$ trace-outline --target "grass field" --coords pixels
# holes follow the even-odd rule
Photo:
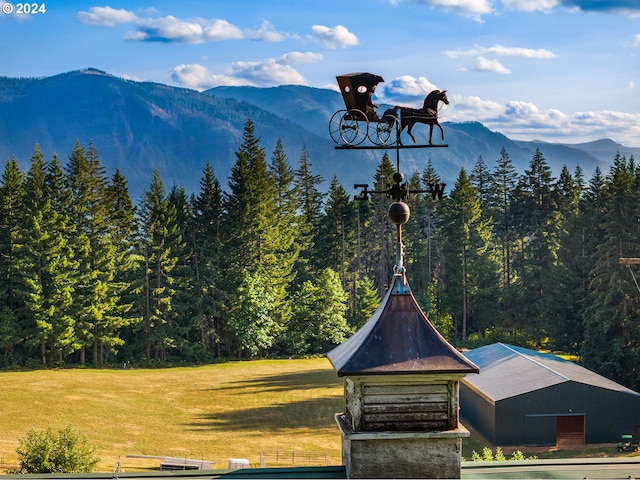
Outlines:
[[[252,464],[259,464],[261,451],[272,464],[277,451],[279,462],[291,463],[293,454],[303,463],[303,454],[313,458],[314,463],[340,465],[340,434],[333,415],[343,409],[342,382],[326,359],[304,359],[300,360],[268,360],[228,363],[190,368],[113,370],[69,369],[0,373],[0,464],[16,464],[18,441],[30,428],[45,429],[50,425],[56,430],[70,424],[98,448],[101,471],[112,471],[119,459],[124,470],[158,466],[159,460],[129,459],[127,455],[155,455],[216,461],[219,468],[227,468],[228,457],[248,458]]]
[[[119,459],[122,469],[131,471],[159,467],[159,460],[127,458],[127,455],[152,455],[217,461],[217,468],[226,468],[229,458],[246,458],[255,466],[259,466],[262,458],[269,465],[341,465],[341,437],[333,415],[344,410],[342,381],[325,358],[294,360],[265,360],[227,363],[187,368],[108,370],[68,369],[15,372],[0,372],[0,465],[16,465],[18,441],[31,428],[43,430],[50,426],[55,430],[71,425],[98,448],[97,454],[101,459],[99,471],[112,472]],[[473,450],[481,451],[486,442],[472,432],[472,437],[463,441],[463,456],[470,460]],[[602,456],[602,449],[596,449],[579,456]],[[551,452],[550,457],[557,458],[569,452]],[[543,458],[550,458],[542,452],[531,452]]]

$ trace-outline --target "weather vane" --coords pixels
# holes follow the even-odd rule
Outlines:
[[[402,276],[402,282],[398,282],[399,288],[408,288],[405,273],[402,237],[402,225],[408,221],[410,216],[410,208],[405,202],[411,193],[419,194],[424,193],[431,194],[432,198],[442,199],[446,183],[430,183],[427,189],[410,190],[409,186],[400,170],[400,150],[406,148],[423,148],[448,147],[448,144],[432,144],[433,126],[438,126],[444,141],[444,131],[438,120],[438,103],[450,104],[445,90],[434,90],[427,95],[421,109],[399,106],[387,109],[380,118],[372,99],[377,84],[384,81],[381,76],[365,72],[342,75],[336,77],[346,108],[335,112],[330,120],[329,127],[330,136],[336,144],[336,149],[396,149],[396,171],[393,176],[393,184],[389,184],[385,190],[369,190],[368,184],[354,184],[362,191],[353,198],[359,200],[368,200],[370,194],[382,194],[393,200],[388,212],[391,223],[395,225],[397,231],[395,275]],[[417,123],[427,124],[430,128],[428,145],[416,145],[416,140],[412,133],[412,128]],[[406,128],[415,145],[404,145],[401,140],[401,133]]]

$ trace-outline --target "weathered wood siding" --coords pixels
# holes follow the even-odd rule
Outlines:
[[[423,431],[448,429],[449,420],[448,415],[449,409],[448,384],[434,384],[432,385],[386,385],[364,386],[362,423],[364,431]]]
[[[347,417],[355,431],[435,431],[456,428],[458,423],[457,382],[449,382],[425,384],[375,384],[357,383],[348,379],[345,383],[345,400]]]

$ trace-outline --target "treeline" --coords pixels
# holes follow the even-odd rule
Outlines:
[[[4,366],[78,364],[100,365],[127,362],[197,362],[263,355],[299,355],[324,353],[343,341],[376,310],[380,298],[372,282],[354,270],[354,245],[352,235],[358,222],[355,207],[347,192],[334,178],[328,198],[319,188],[324,179],[314,174],[305,148],[301,153],[297,170],[290,165],[280,141],[268,160],[249,120],[225,192],[209,164],[202,173],[199,192],[189,196],[181,186],[166,189],[157,170],[137,206],[132,203],[124,176],[117,170],[109,179],[95,147],[77,144],[65,165],[55,155],[47,162],[36,144],[28,171],[22,172],[15,157],[6,163],[0,186],[0,360]]]
[[[95,147],[76,145],[65,165],[55,156],[46,162],[36,144],[28,172],[21,171],[15,158],[7,162],[0,187],[0,361],[5,365],[109,364],[119,362],[199,362],[255,356],[321,354],[343,341],[373,314],[393,275],[395,233],[386,216],[390,200],[381,195],[355,202],[334,175],[325,194],[305,148],[293,168],[280,141],[268,157],[254,133],[254,123],[249,119],[225,189],[208,164],[201,174],[199,191],[190,195],[177,185],[167,191],[157,170],[137,206],[130,200],[126,180],[118,170],[108,179]],[[499,341],[578,354],[585,365],[632,388],[637,384],[640,296],[632,269],[617,263],[619,256],[637,256],[640,249],[640,166],[617,154],[607,175],[597,169],[587,183],[579,167],[572,173],[565,166],[556,180],[542,153],[537,150],[524,174],[518,174],[505,149],[491,168],[479,157],[471,173],[463,170],[441,201],[424,195],[410,195],[411,219],[403,228],[405,261],[412,290],[431,320],[455,345],[471,347]],[[429,160],[423,172],[415,172],[407,181],[411,192],[441,181]],[[385,154],[373,176],[374,189],[385,189],[393,177],[394,166]]]

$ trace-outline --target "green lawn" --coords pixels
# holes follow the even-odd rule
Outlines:
[[[88,438],[90,443],[97,446],[101,471],[112,472],[119,458],[123,469],[128,471],[159,467],[159,460],[127,458],[127,455],[147,455],[214,460],[219,468],[226,468],[229,458],[246,458],[255,466],[260,466],[261,452],[268,465],[341,464],[341,437],[333,416],[344,409],[342,382],[326,358],[295,360],[267,360],[236,362],[188,368],[107,370],[69,369],[0,373],[0,465],[16,465],[18,440],[32,427],[43,430],[50,426],[57,430],[69,424]],[[473,450],[480,452],[488,443],[473,431],[471,437],[463,441],[463,456],[470,461]],[[615,445],[582,450],[580,456],[615,456]],[[527,452],[543,458],[560,458],[577,454],[559,450],[548,452]],[[504,448],[507,455],[512,449]]]
[[[337,465],[341,463],[340,436],[333,414],[343,410],[342,383],[326,358],[298,360],[267,360],[228,363],[190,368],[108,370],[78,369],[0,373],[0,464],[16,464],[18,439],[31,428],[45,429],[50,425],[56,430],[70,424],[98,448],[101,471],[112,471],[119,459],[124,470],[158,466],[158,460],[128,459],[127,455],[163,455],[216,461],[219,468],[226,468],[229,457],[248,458],[252,464],[259,464],[261,451],[272,464],[278,451],[280,462],[292,461],[288,458],[296,454],[300,463],[304,454]]]

